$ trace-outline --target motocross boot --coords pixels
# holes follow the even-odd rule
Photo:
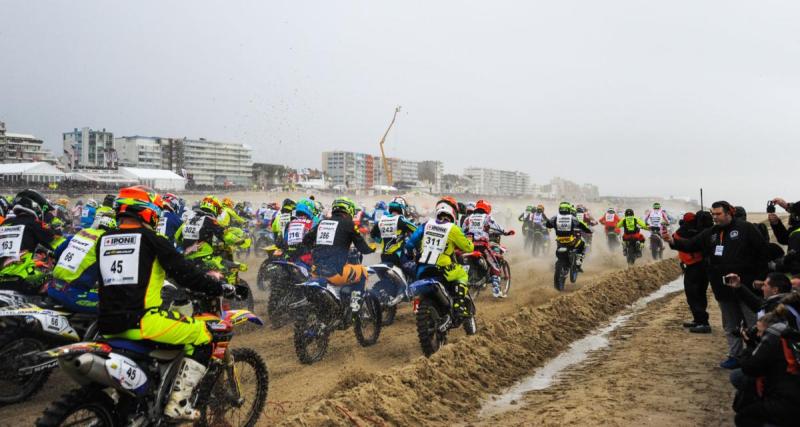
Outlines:
[[[167,404],[164,410],[165,415],[176,420],[184,420],[193,421],[199,419],[200,415],[199,411],[193,408],[191,401],[192,395],[195,388],[199,384],[206,372],[206,367],[194,360],[189,358],[183,358],[180,368]]]

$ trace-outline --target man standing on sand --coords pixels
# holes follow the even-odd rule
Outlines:
[[[725,286],[725,276],[734,273],[740,277],[743,284],[752,288],[753,281],[766,278],[768,258],[768,245],[762,234],[753,224],[734,218],[735,208],[726,201],[719,201],[712,204],[711,214],[715,225],[688,239],[676,238],[664,230],[661,237],[668,243],[672,249],[687,253],[700,252],[707,262],[708,274],[712,289],[721,311],[723,328],[726,334],[729,350],[727,359],[720,363],[720,367],[733,370],[739,366],[738,358],[743,349],[742,341],[738,333],[740,325],[743,321],[748,328],[755,324],[755,313],[741,301],[732,288]]]

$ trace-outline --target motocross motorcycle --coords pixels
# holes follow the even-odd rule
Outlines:
[[[619,244],[619,235],[614,228],[606,229],[607,244],[610,251],[612,252],[616,251]]]
[[[634,240],[627,240],[623,242],[623,252],[626,258],[627,263],[629,266],[633,266],[638,258],[642,257],[642,243],[638,241]]]
[[[559,246],[558,245],[556,252],[556,259],[554,275],[554,288],[559,291],[564,291],[567,278],[568,276],[571,283],[575,283],[580,271],[576,263],[578,253],[574,247]]]
[[[664,244],[660,234],[661,228],[651,228],[651,233],[649,237],[649,244],[653,260],[659,260],[663,258]]]
[[[428,357],[437,352],[447,341],[447,335],[449,330],[463,327],[467,335],[474,335],[477,331],[477,327],[475,315],[476,311],[472,298],[468,295],[466,299],[469,316],[464,316],[453,307],[454,300],[441,278],[424,278],[414,282],[410,286],[411,293],[414,297],[413,305],[415,313],[418,337],[423,354]]]
[[[301,363],[311,364],[322,359],[326,354],[330,336],[335,329],[345,330],[352,326],[358,343],[365,348],[378,342],[382,325],[382,311],[380,301],[374,293],[359,285],[333,286],[325,277],[317,277],[296,285],[303,299],[289,305],[294,313],[294,335],[293,340],[296,353]]]
[[[74,313],[40,302],[39,305],[27,303],[0,308],[0,379],[4,385],[0,389],[0,404],[18,403],[26,400],[35,394],[43,387],[52,371],[59,363],[51,357],[42,357],[41,352],[49,348],[79,341],[81,338],[94,339],[97,331],[95,314]]]
[[[46,355],[57,359],[62,370],[81,387],[63,395],[46,409],[35,425],[42,427],[68,425],[115,426],[123,425],[138,426],[171,425],[175,422],[164,415],[164,409],[174,385],[184,354],[183,346],[175,346],[146,341],[133,341],[121,339],[109,339],[98,341],[77,343],[46,351]],[[260,355],[252,349],[230,345],[236,327],[248,322],[261,325],[262,321],[258,317],[246,310],[223,311],[221,299],[186,291],[186,299],[191,303],[182,305],[198,315],[202,315],[212,331],[212,354],[207,371],[191,398],[201,417],[197,425],[211,426],[220,425],[252,426],[257,423],[266,403],[268,387],[268,374],[267,367]],[[238,298],[245,297],[246,289],[237,285],[236,292]]]
[[[267,314],[273,329],[277,329],[287,324],[292,321],[292,312],[289,305],[303,298],[302,294],[294,284],[303,283],[309,280],[310,274],[307,266],[301,263],[297,263],[281,259],[273,259],[266,268],[265,277],[265,281],[268,283],[269,295],[267,303]]]
[[[382,325],[387,326],[393,324],[399,303],[411,301],[408,290],[409,275],[399,266],[382,263],[368,267],[368,273],[378,276],[378,281],[372,286],[371,290],[373,294],[377,295],[382,309]]]
[[[507,249],[503,246],[497,243],[478,240],[473,242],[475,250],[469,253],[461,253],[462,266],[468,273],[468,283],[472,297],[477,298],[481,291],[491,286],[491,270],[490,261],[486,256],[492,256],[495,264],[500,273],[500,290],[502,294],[507,296],[511,285],[511,273],[510,266],[504,256]]]

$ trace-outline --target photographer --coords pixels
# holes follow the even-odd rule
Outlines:
[[[778,243],[783,245],[787,245],[787,254],[782,260],[776,263],[776,270],[794,275],[800,274],[800,202],[791,204],[780,198],[776,198],[769,202],[767,208],[768,216],[768,220]],[[781,207],[790,214],[788,222],[789,227],[788,230],[781,220],[775,212],[775,204]]]
[[[744,377],[737,385],[737,391],[733,406],[736,413],[735,423],[738,427],[761,426],[767,424],[785,426],[796,425],[800,412],[800,376],[792,374],[784,350],[782,336],[790,331],[783,319],[775,313],[770,313],[758,320],[754,336],[742,328],[741,333],[748,349],[741,358],[741,370]]]
[[[732,288],[725,286],[724,276],[734,272],[745,286],[752,286],[753,280],[765,278],[767,272],[768,248],[766,240],[754,225],[742,220],[734,218],[735,208],[726,201],[719,201],[712,204],[712,215],[715,225],[688,239],[675,238],[664,229],[662,236],[673,249],[683,252],[701,252],[707,263],[707,273],[715,297],[721,310],[723,327],[725,331],[729,349],[728,358],[719,364],[726,369],[735,369],[738,365],[737,358],[742,350],[742,343],[737,331],[739,324],[744,321],[748,325],[754,325],[755,315],[737,296]]]
[[[755,281],[754,286],[762,292],[763,298],[755,294],[749,287],[743,286],[740,277],[733,273],[726,276],[725,281],[726,285],[734,289],[736,296],[755,313],[758,320],[765,315],[773,311],[781,302],[781,300],[791,292],[791,283],[786,275],[779,273],[770,273],[767,277],[766,281]]]

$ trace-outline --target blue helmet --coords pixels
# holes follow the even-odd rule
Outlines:
[[[394,201],[393,201],[389,203],[388,208],[388,212],[393,213],[397,213],[401,215],[405,215],[405,206],[398,202]]]
[[[306,216],[310,219],[315,217],[317,215],[316,210],[316,206],[314,202],[308,199],[304,198],[297,202],[295,209],[295,214],[302,214]]]
[[[375,209],[386,210],[387,208],[387,206],[385,202],[384,201],[380,201],[376,203],[375,208]]]

